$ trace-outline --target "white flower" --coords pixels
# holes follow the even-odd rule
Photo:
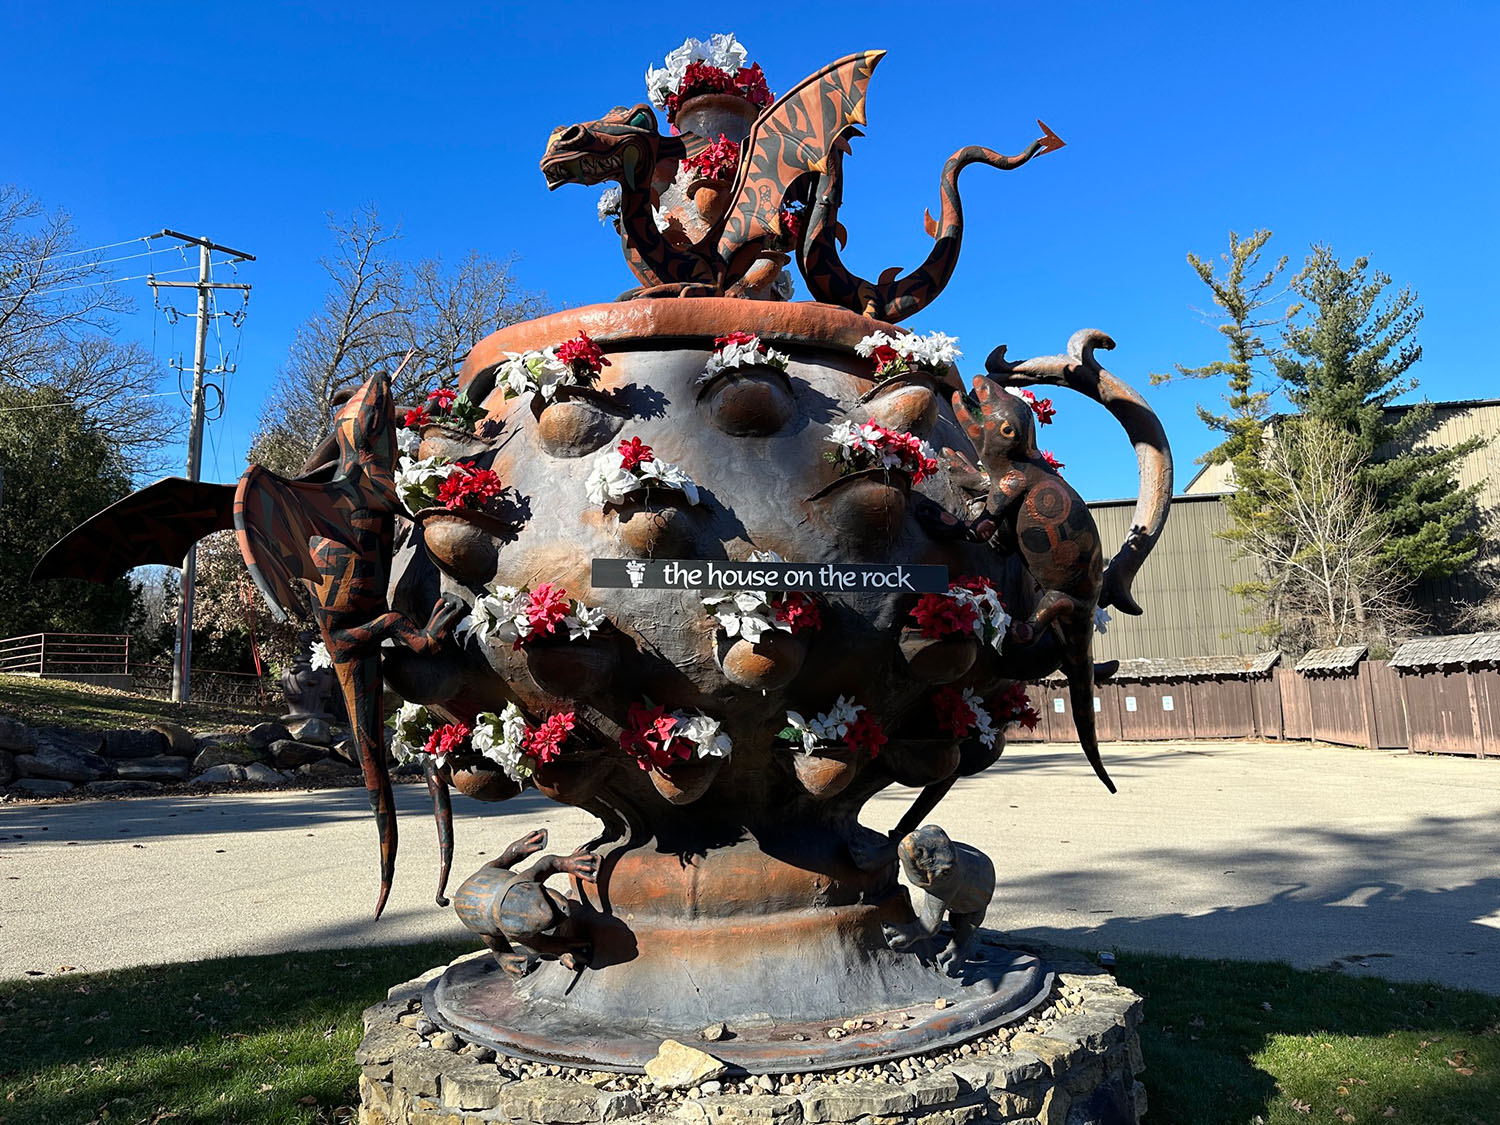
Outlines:
[[[636,476],[622,467],[620,455],[614,450],[607,450],[596,458],[585,482],[586,493],[592,504],[599,505],[620,500],[643,486]]]
[[[500,715],[490,712],[480,713],[476,718],[471,737],[471,745],[483,755],[496,763],[506,775],[518,782],[535,772],[530,759],[523,751],[526,728],[524,717],[514,703],[507,703]]]
[[[509,586],[497,586],[475,601],[469,615],[462,619],[455,628],[455,634],[461,638],[471,633],[482,642],[491,638],[512,644],[529,636],[532,630],[526,612],[529,600],[527,591]]]
[[[334,663],[326,643],[320,640],[313,644],[311,650],[311,668],[316,669],[327,669],[332,668]]]
[[[895,347],[895,343],[892,337],[882,332],[876,332],[861,339],[855,346],[855,350],[858,355],[867,358],[871,357],[876,348],[883,345]]]
[[[1098,606],[1095,611],[1094,620],[1096,632],[1102,635],[1107,633],[1108,626],[1112,618],[1109,612],[1103,606]]]
[[[674,712],[673,717],[679,721],[674,733],[691,741],[696,745],[698,758],[717,757],[727,759],[732,751],[732,740],[724,733],[720,722],[705,715],[690,715],[684,712]]]
[[[606,615],[602,609],[592,608],[574,600],[573,612],[564,619],[571,640],[586,639],[592,637],[606,621]]]
[[[397,496],[410,514],[435,503],[438,487],[447,475],[448,458],[438,455],[428,458],[415,460],[403,454],[398,460],[394,476]]]
[[[707,43],[690,37],[680,46],[667,54],[662,68],[648,67],[645,78],[648,95],[653,104],[660,108],[666,108],[667,95],[679,91],[687,66],[693,62],[705,62],[734,76],[745,64],[749,54],[732,33],[713,34]]]
[[[746,342],[725,344],[712,353],[698,382],[702,383],[713,378],[724,371],[749,366],[769,366],[785,372],[790,361],[789,355],[764,346],[757,335]]]
[[[753,644],[757,643],[766,632],[776,630],[791,632],[791,624],[777,620],[764,591],[734,591],[727,593],[707,596],[702,599],[703,604],[716,618],[727,637],[741,637]]]
[[[786,716],[788,725],[801,736],[804,750],[811,750],[820,745],[830,745],[843,740],[850,727],[864,710],[863,706],[841,695],[829,711],[807,721],[799,712],[787,711]]]
[[[977,693],[971,688],[964,688],[962,698],[975,717],[972,725],[978,739],[986,748],[992,748],[998,735],[998,731],[993,724],[992,717],[983,705]]]
[[[947,595],[959,605],[972,607],[975,611],[974,631],[982,643],[988,643],[998,652],[1002,651],[1003,642],[1012,619],[1004,607],[996,591],[987,588],[981,591],[975,591],[952,585]]]
[[[677,489],[682,492],[691,504],[698,504],[699,494],[696,484],[677,465],[658,459],[642,462],[636,470],[642,480],[649,486],[654,479],[663,485]]]
[[[599,198],[597,205],[598,220],[603,223],[616,218],[620,215],[622,203],[622,188],[617,185],[610,185],[604,189]]]
[[[958,342],[957,338],[936,331],[924,337],[909,333],[899,333],[893,336],[882,332],[877,332],[861,339],[855,347],[856,354],[867,358],[872,356],[877,347],[886,346],[891,348],[911,365],[932,368],[945,367],[961,357],[962,353],[956,346]]]
[[[812,724],[796,711],[787,711],[786,718],[788,726],[798,733],[802,741],[804,750],[811,750],[817,745],[819,737]]]
[[[564,385],[576,385],[581,383],[570,367],[558,360],[553,346],[542,350],[510,355],[497,370],[497,383],[502,386],[506,399],[531,391],[540,393],[548,401],[555,396],[558,387]]]
[[[411,457],[415,456],[419,448],[421,440],[419,432],[413,429],[402,427],[397,429],[396,438],[398,453]]]
[[[771,562],[780,563],[785,561],[775,550],[754,550],[750,553],[748,561],[755,562]]]
[[[434,716],[423,706],[412,703],[403,703],[394,719],[394,737],[392,743],[392,752],[398,761],[403,764],[420,755],[428,737],[437,726]]]

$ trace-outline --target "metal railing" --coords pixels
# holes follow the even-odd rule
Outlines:
[[[0,673],[35,676],[73,674],[102,675],[128,675],[130,662],[130,639],[129,635],[66,633],[37,633],[0,640]]]
[[[260,677],[253,673],[232,672],[194,667],[190,671],[191,702],[260,709],[279,700],[276,680],[269,673]],[[171,699],[172,668],[170,663],[131,665],[130,672],[133,678],[132,690],[137,693],[164,699]]]

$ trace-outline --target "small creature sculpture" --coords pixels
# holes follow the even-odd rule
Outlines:
[[[547,830],[537,830],[511,844],[499,857],[466,879],[454,896],[454,908],[464,925],[481,936],[507,974],[517,978],[527,975],[542,958],[558,959],[570,970],[586,967],[590,953],[589,943],[568,935],[568,924],[581,904],[544,885],[546,878],[564,873],[593,884],[599,874],[600,856],[591,853],[543,856],[525,872],[513,872],[514,865],[547,846]]]
[[[1055,629],[1062,643],[1061,668],[1067,678],[1079,740],[1093,769],[1111,792],[1116,790],[1101,761],[1094,723],[1092,642],[1103,577],[1103,561],[1097,529],[1084,501],[1044,460],[1036,447],[1034,415],[1028,403],[981,375],[973,381],[977,403],[958,392],[953,396],[954,413],[973,443],[989,481],[983,510],[970,525],[976,536],[1004,553],[1018,553],[1043,591],[1029,619],[1013,622],[1009,635],[1021,646],[1032,644],[1048,629]]]
[[[952,841],[941,827],[926,825],[904,836],[897,849],[905,876],[923,894],[917,907],[918,921],[914,926],[900,927],[888,924],[884,928],[889,946],[901,953],[915,948],[924,942],[936,942],[945,913],[952,925],[952,939],[937,952],[936,961],[947,972],[954,975],[970,955],[978,929],[983,922],[995,888],[994,865],[982,851],[968,845]]]

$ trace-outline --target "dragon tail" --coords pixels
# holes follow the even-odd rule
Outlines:
[[[432,800],[439,847],[439,874],[435,902],[440,908],[450,904],[445,892],[450,874],[454,850],[454,840],[452,806],[447,774],[429,757],[424,763],[424,774],[427,787]]]
[[[378,654],[352,661],[334,663],[342,691],[378,832],[380,857],[380,889],[374,917],[378,919],[384,909],[392,886],[398,845],[398,834],[393,791],[386,762],[382,718],[382,680]],[[329,641],[325,631],[325,644]]]

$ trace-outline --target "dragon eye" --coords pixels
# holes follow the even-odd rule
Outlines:
[[[632,115],[628,123],[632,126],[644,129],[650,127],[651,122],[650,115],[644,111],[640,111]]]
[[[1015,436],[1015,430],[1009,423],[1005,423],[1000,427],[1002,435],[1008,438]]]

